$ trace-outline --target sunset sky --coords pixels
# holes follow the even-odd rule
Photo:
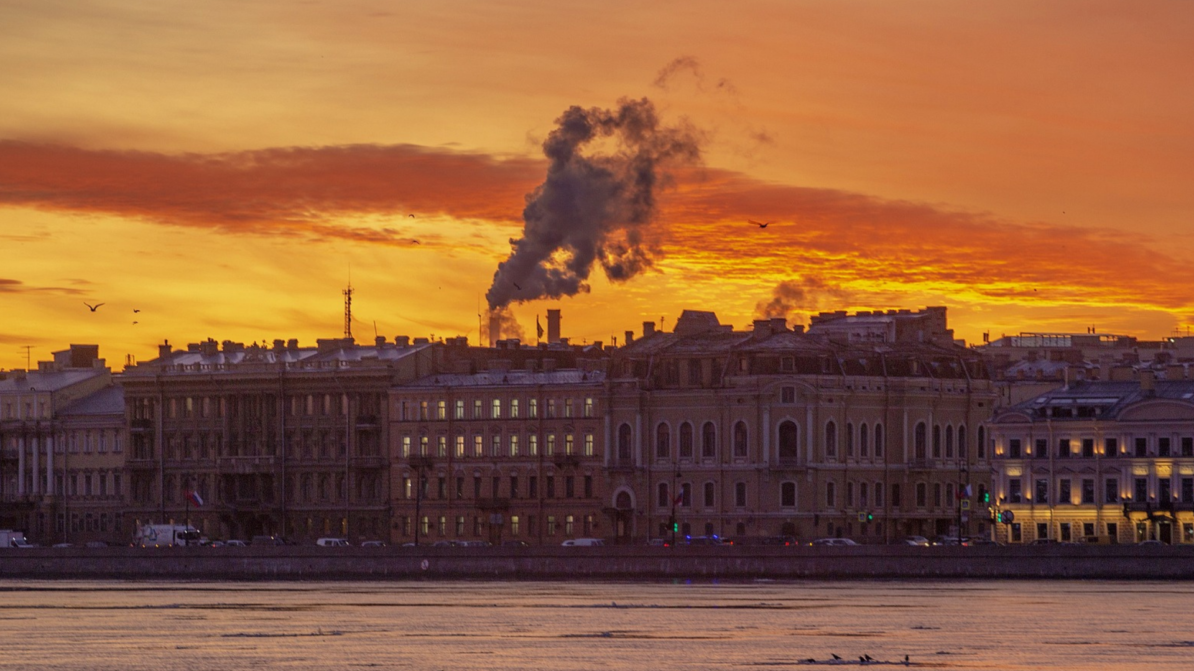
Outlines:
[[[740,328],[771,309],[800,324],[818,310],[948,306],[951,327],[969,342],[1023,331],[1112,332],[1159,339],[1194,326],[1189,258],[1194,246],[1194,3],[946,1],[544,2],[374,0],[222,2],[0,0],[0,368],[21,368],[73,343],[97,343],[111,366],[153,358],[161,341],[300,339],[301,345],[343,335],[343,288],[352,278],[355,338],[466,335],[473,344],[491,286],[506,294],[527,339],[534,340],[536,315],[557,307],[572,341],[606,341],[653,319],[669,330],[682,309],[705,309]],[[655,113],[658,124],[646,137],[615,133],[577,146],[581,161],[552,174],[576,177],[594,165],[625,176],[666,138],[682,138],[686,151],[651,155],[650,205],[628,224],[620,204],[590,224],[596,266],[573,278],[576,296],[536,297],[534,287],[494,273],[524,233],[523,207],[554,169],[543,148],[569,109],[615,112],[630,104]],[[548,246],[537,269],[549,277],[585,254]],[[560,219],[549,218],[530,237],[554,240]]]

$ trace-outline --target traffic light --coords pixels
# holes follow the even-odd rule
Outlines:
[[[865,519],[869,522],[874,520],[874,517],[873,513],[868,513]]]
[[[990,501],[990,493],[987,491],[983,491],[982,494],[982,502],[987,505]]]

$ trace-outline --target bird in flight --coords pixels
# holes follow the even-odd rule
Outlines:
[[[96,310],[101,306],[105,304],[103,303],[97,303],[97,304],[93,306],[84,301],[84,304],[89,308],[91,312],[96,312]]]
[[[134,313],[138,313],[142,310],[135,308],[133,310]]]
[[[134,325],[138,324],[139,322],[134,320],[132,323]]]
[[[413,214],[408,214],[408,217],[411,218],[415,218],[415,215]]]
[[[513,285],[516,290],[522,290],[522,287],[516,283],[512,282]]]
[[[760,222],[753,220],[748,220],[748,222],[753,224],[757,226],[762,229],[775,222],[771,221],[765,222]]]
[[[416,239],[412,239],[411,242],[411,244],[421,244],[420,240]]]

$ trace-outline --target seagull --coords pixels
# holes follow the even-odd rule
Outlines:
[[[760,222],[753,220],[748,220],[748,222],[753,224],[757,226],[762,229],[775,222],[771,221],[765,222]]]
[[[411,218],[415,218],[415,216],[412,212],[412,214],[408,214],[408,217]]]
[[[133,311],[134,313],[138,313],[142,310],[134,308]]]
[[[138,321],[133,321],[132,324],[135,325],[139,323]]]
[[[89,304],[84,301],[84,304],[89,308],[91,312],[96,312],[96,310],[101,306],[105,304],[103,303],[97,303],[97,304],[93,306]]]
[[[907,666],[909,665],[909,655],[906,654],[904,658],[904,665]]]
[[[868,662],[874,662],[875,660],[868,654],[864,654],[865,660]]]
[[[417,239],[413,239],[409,242],[411,242],[411,244],[415,244],[417,245],[422,243]]]
[[[838,655],[835,653],[831,653],[833,658],[834,659],[840,661],[843,659]]]
[[[867,659],[863,656],[859,656],[859,661],[860,665],[863,665],[867,663]]]

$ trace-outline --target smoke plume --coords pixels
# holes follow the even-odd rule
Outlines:
[[[817,277],[806,277],[799,280],[786,280],[779,283],[774,289],[770,300],[757,302],[755,310],[756,316],[762,318],[788,317],[791,313],[799,311],[810,312],[818,310],[823,298],[837,301],[846,298],[847,293],[840,288],[829,284]]]
[[[507,307],[500,307],[485,311],[482,327],[481,340],[480,345],[493,344],[499,339],[508,339],[515,338],[521,341],[526,341],[525,335],[512,312]],[[491,333],[491,325],[497,326],[497,333]]]
[[[587,280],[594,264],[598,262],[609,279],[623,282],[652,265],[659,252],[650,244],[649,227],[656,215],[656,195],[667,175],[662,171],[668,164],[695,163],[700,157],[697,133],[691,128],[662,126],[652,102],[645,98],[638,100],[622,99],[616,109],[570,107],[560,118],[542,147],[549,162],[546,180],[527,196],[522,238],[511,240],[512,252],[498,267],[486,298],[491,309],[544,297],[555,298],[589,291]],[[581,153],[596,141],[609,151]]]

